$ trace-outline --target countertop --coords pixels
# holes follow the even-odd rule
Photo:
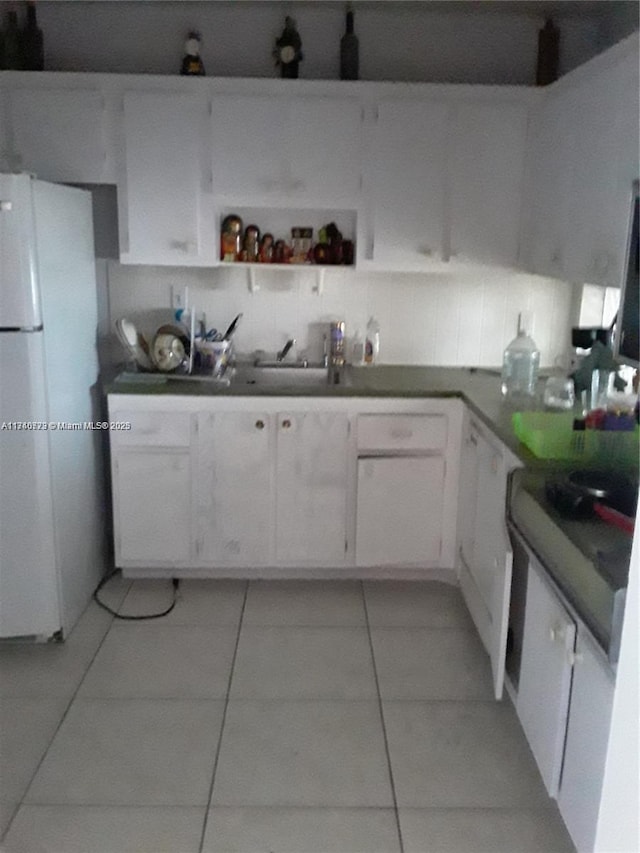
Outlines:
[[[105,378],[104,389],[107,394],[150,394],[155,395],[224,396],[385,397],[418,398],[423,397],[462,398],[470,408],[525,465],[548,467],[548,463],[536,458],[514,435],[511,420],[513,412],[522,408],[505,400],[501,393],[500,382],[500,371],[483,368],[459,368],[392,365],[377,365],[372,367],[346,367],[348,382],[344,384],[301,387],[300,385],[279,387],[239,384],[224,385],[181,378],[177,380],[154,374],[120,374]],[[543,382],[542,378],[539,383],[541,396]]]

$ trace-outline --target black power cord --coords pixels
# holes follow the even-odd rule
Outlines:
[[[116,568],[102,578],[93,593],[93,599],[100,607],[117,619],[131,621],[137,621],[155,619],[163,617],[169,614],[174,608],[177,601],[179,584],[180,582],[178,578],[172,578],[173,598],[169,607],[162,611],[154,614],[132,615],[123,615],[119,613],[100,600],[99,593],[108,581],[121,571]]]

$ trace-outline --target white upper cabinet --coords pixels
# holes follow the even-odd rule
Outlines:
[[[622,281],[632,183],[638,176],[638,68],[636,61],[620,63],[574,91],[570,91],[573,176],[567,252],[567,270],[573,280],[611,286],[620,286]]]
[[[517,259],[525,157],[528,108],[521,103],[495,103],[488,100],[475,103],[459,103],[453,109],[449,133],[450,181],[450,216],[445,243],[445,256],[457,261],[504,267],[514,267]]]
[[[15,168],[35,173],[38,178],[51,181],[85,183],[106,183],[114,181],[113,169],[108,161],[105,134],[105,110],[104,97],[100,92],[81,89],[42,89],[18,88],[9,92],[9,118],[13,139]]]
[[[444,225],[447,129],[449,109],[447,103],[416,100],[385,100],[378,103],[371,152],[368,162],[367,181],[370,196],[369,233],[365,249],[366,259],[381,267],[390,269],[421,268],[442,259]]]
[[[639,74],[637,58],[638,42],[636,35],[554,84],[532,116],[524,207],[521,262],[525,268],[538,273],[581,283],[621,286],[632,184],[638,175],[639,106],[638,101]]]
[[[211,265],[216,261],[218,240],[214,230],[206,129],[209,114],[206,97],[192,94],[126,92],[124,96],[124,157],[121,166],[119,206],[121,258],[123,263],[155,264],[189,266]]]
[[[213,186],[216,197],[255,207],[306,207],[319,208],[326,206],[355,207],[360,191],[362,112],[359,100],[355,98],[270,95],[261,96],[213,95],[211,135]]]
[[[570,203],[574,164],[572,152],[573,143],[572,122],[564,100],[558,97],[556,92],[551,94],[533,110],[530,126],[526,185],[520,260],[524,269],[544,275],[561,278],[565,275]]]

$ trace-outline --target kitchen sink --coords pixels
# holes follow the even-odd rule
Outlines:
[[[348,377],[344,370],[335,371],[323,366],[307,366],[295,364],[297,365],[237,365],[232,376],[232,385],[254,385],[258,387],[308,388],[325,386],[329,384],[336,385],[348,385]]]

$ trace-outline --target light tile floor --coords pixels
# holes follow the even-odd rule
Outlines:
[[[546,795],[511,703],[493,701],[489,666],[457,589],[440,583],[254,582],[184,581],[175,611],[161,620],[137,623],[114,620],[92,603],[64,645],[0,644],[0,829],[5,853],[124,853],[131,850],[152,853],[480,853],[564,853],[573,850],[555,805]],[[126,615],[164,609],[172,594],[168,581],[128,582],[115,577],[103,594]]]

